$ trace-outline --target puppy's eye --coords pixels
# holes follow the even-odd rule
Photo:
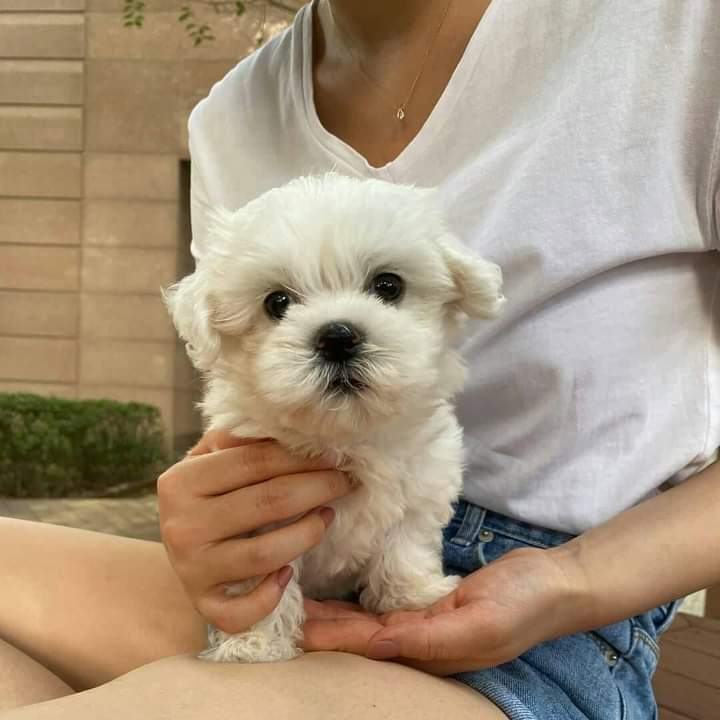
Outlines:
[[[287,310],[294,300],[291,294],[286,291],[279,290],[271,293],[264,299],[264,307],[267,314],[274,320],[280,320],[286,314]]]
[[[403,279],[394,273],[381,273],[374,278],[370,284],[370,291],[383,301],[390,303],[398,302],[402,297],[405,287]]]

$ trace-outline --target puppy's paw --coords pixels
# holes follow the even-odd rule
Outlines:
[[[359,599],[362,606],[372,612],[380,614],[400,610],[424,609],[454,591],[461,580],[460,576],[441,576],[436,578],[418,578],[413,582],[405,582],[394,585],[392,584],[374,591],[370,587],[366,587],[361,593]]]
[[[215,630],[215,637],[211,634],[209,647],[198,656],[202,659],[217,662],[232,662],[247,663],[272,662],[293,659],[302,653],[293,639],[252,631],[235,635],[228,635]]]
[[[457,587],[461,581],[462,577],[454,575],[444,576],[435,578],[432,582],[424,586],[419,594],[419,607],[426,607],[434,603],[453,592]]]

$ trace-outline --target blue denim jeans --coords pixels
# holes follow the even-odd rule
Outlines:
[[[455,675],[456,679],[480,692],[497,705],[512,720],[657,720],[657,711],[651,681],[658,659],[658,637],[671,623],[679,605],[677,601],[635,617],[592,631],[559,638],[534,647],[515,660],[496,667]],[[524,547],[550,548],[571,540],[571,535],[523,523],[460,500],[453,518],[444,533],[444,561],[446,574],[467,575],[514,549]]]

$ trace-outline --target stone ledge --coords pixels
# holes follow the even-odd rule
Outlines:
[[[137,388],[166,388],[170,391],[173,385],[173,360],[174,342],[156,342],[138,341],[130,343],[122,340],[86,340],[81,343],[80,352],[80,382],[84,385],[122,385]]]
[[[82,108],[19,106],[0,106],[0,148],[7,150],[53,150],[70,151],[82,149]]]
[[[0,151],[0,196],[40,198],[40,197],[65,198],[71,199],[82,197],[82,156],[78,153],[46,152],[12,152]]]
[[[55,105],[81,105],[83,101],[83,61],[66,60],[0,60],[0,103]]]
[[[0,243],[12,243],[72,245],[80,245],[81,205],[79,201],[71,200],[23,199],[0,198]]]
[[[16,11],[17,12],[52,12],[83,11],[85,8],[85,0],[0,0],[0,12]],[[118,0],[113,0],[117,9],[118,6]]]
[[[5,381],[45,381],[57,383],[72,383],[76,381],[77,344],[75,340],[61,339],[6,337],[0,337],[0,376]]]
[[[124,154],[112,154],[86,153],[85,158],[85,192],[87,198],[124,199],[137,199],[141,200],[156,199],[175,200],[179,193],[179,161],[176,155]]]
[[[75,337],[78,331],[78,322],[79,300],[76,294],[65,293],[14,291],[0,291],[0,334],[13,335]]]
[[[84,341],[88,339],[128,340],[152,340],[169,341],[175,338],[174,330],[167,311],[159,295],[155,297],[148,295],[125,295],[121,298],[110,296],[84,293],[82,297],[83,309],[82,313],[81,334]]]
[[[159,299],[161,288],[166,287],[177,279],[175,250],[142,250],[118,248],[86,247],[83,253],[82,280],[84,291],[115,292],[130,294],[153,294]]]
[[[78,248],[72,248],[32,245],[0,245],[0,288],[16,290],[79,290],[79,274],[80,256]]]
[[[84,54],[84,15],[80,13],[64,14],[18,13],[0,13],[0,58],[58,58],[63,59],[82,58]]]
[[[175,202],[162,200],[151,202],[136,200],[89,200],[84,203],[84,221],[83,244],[110,247],[156,248],[176,248],[178,232],[178,206]]]

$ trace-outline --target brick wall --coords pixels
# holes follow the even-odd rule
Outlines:
[[[72,396],[77,394],[80,354],[78,346],[81,278],[81,245],[83,166],[83,62],[85,42],[84,0],[0,0],[0,390],[26,390]]]
[[[145,27],[139,29],[122,27],[122,0],[0,0],[0,391],[22,390],[80,398],[103,397],[152,403],[160,408],[170,436],[180,443],[199,428],[191,403],[199,388],[160,301],[159,289],[189,271],[186,119],[191,108],[225,72],[253,48],[264,13],[254,7],[241,19],[204,10],[218,39],[196,49],[177,20],[180,0],[148,0]],[[267,31],[279,30],[292,16],[279,7],[267,10]]]

